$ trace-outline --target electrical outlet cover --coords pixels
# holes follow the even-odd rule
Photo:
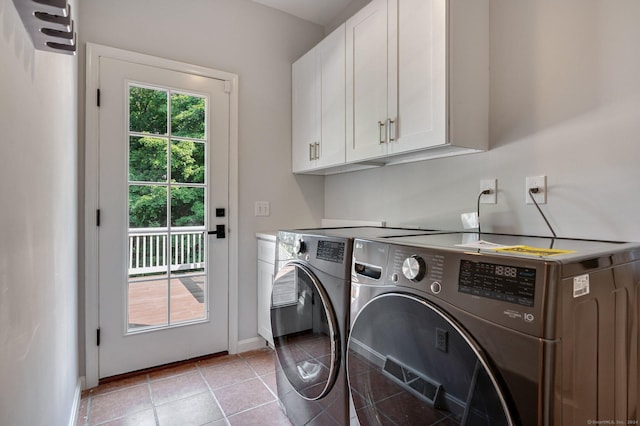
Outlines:
[[[534,204],[529,193],[529,189],[534,188],[538,188],[539,190],[537,193],[531,194],[535,200],[539,204],[546,204],[547,196],[546,197],[547,192],[546,175],[539,176],[526,177],[525,198],[527,204]]]
[[[488,189],[492,192],[489,194],[484,194],[480,196],[480,204],[497,204],[497,179],[482,179],[480,182],[480,192],[484,191],[484,190]]]

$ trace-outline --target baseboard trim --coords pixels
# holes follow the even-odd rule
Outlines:
[[[78,378],[74,394],[74,400],[71,408],[71,412],[69,418],[69,426],[76,426],[78,423],[78,418],[81,400],[82,384],[82,379]]]
[[[254,350],[263,348],[267,345],[266,340],[258,336],[250,339],[239,340],[237,344],[237,352],[240,353]]]

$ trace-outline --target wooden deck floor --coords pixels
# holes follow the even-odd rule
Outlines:
[[[187,277],[174,278],[169,281],[165,279],[161,279],[149,281],[130,281],[129,286],[129,328],[167,325],[168,321],[174,323],[203,319],[206,313],[204,296],[205,276],[189,276]]]

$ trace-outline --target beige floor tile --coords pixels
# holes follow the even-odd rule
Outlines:
[[[247,363],[251,366],[258,375],[262,375],[271,372],[275,371],[275,356],[273,352],[269,351],[270,352],[262,352],[253,356],[244,358]]]
[[[223,414],[210,392],[203,393],[157,406],[156,409],[160,426],[179,426],[202,425],[223,419]]]
[[[217,426],[236,425],[277,425],[290,426],[291,424],[277,403],[277,394],[274,352],[268,348],[261,349],[236,355],[225,355],[187,363],[108,382],[92,389],[83,391],[79,409],[77,426],[161,426],[170,425],[183,426],[198,425]]]
[[[200,369],[202,374],[210,385],[212,389],[216,389],[242,382],[256,377],[255,373],[247,363],[240,359],[225,363],[201,368]]]
[[[108,382],[97,387],[90,389],[87,391],[91,396],[95,396],[110,392],[127,388],[147,383],[148,379],[146,374],[141,374],[133,376]]]
[[[222,409],[227,416],[235,414],[275,400],[275,397],[262,382],[257,378],[216,390],[215,389],[214,393],[219,402]]]
[[[228,419],[232,426],[290,426],[291,422],[280,408],[277,402],[274,402],[249,410],[239,413],[228,418]]]
[[[157,405],[205,392],[208,388],[204,380],[197,370],[187,374],[183,374],[151,382],[151,391],[153,403]]]
[[[92,396],[89,405],[89,424],[94,425],[129,415],[152,407],[148,384],[140,385],[96,396]]]
[[[155,426],[157,425],[153,409],[147,409],[119,419],[105,423],[104,423],[99,426]]]

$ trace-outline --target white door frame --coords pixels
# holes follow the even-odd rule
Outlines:
[[[238,75],[230,73],[152,56],[87,42],[86,51],[85,138],[85,246],[84,254],[85,266],[84,282],[85,290],[85,374],[84,389],[98,386],[99,376],[99,355],[96,332],[99,326],[98,247],[98,230],[96,224],[96,213],[98,208],[99,180],[99,110],[97,104],[97,90],[99,86],[99,57],[105,57],[223,80],[231,82],[230,104],[229,179],[228,237],[229,241],[229,300],[228,337],[229,353],[236,353],[238,349],[238,119]]]

